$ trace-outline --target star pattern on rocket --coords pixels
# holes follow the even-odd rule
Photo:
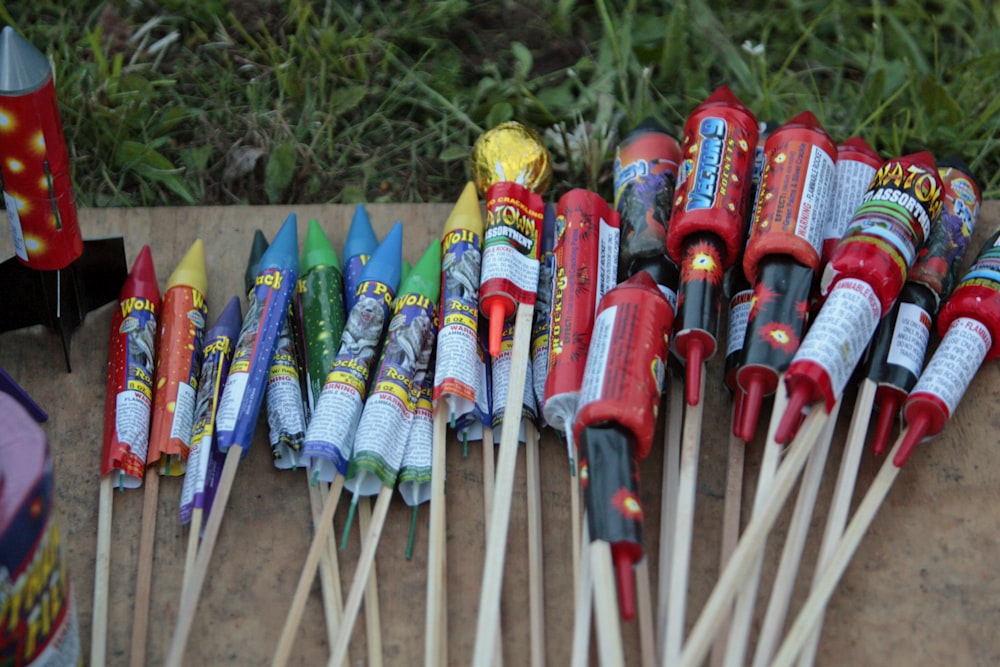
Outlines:
[[[789,325],[779,322],[771,322],[761,328],[759,335],[761,340],[767,343],[774,349],[779,349],[788,352],[793,352],[798,348],[799,340]]]
[[[635,492],[628,488],[622,487],[615,492],[611,499],[611,504],[619,511],[621,515],[629,519],[639,521],[643,521],[643,512],[641,504]]]
[[[707,282],[715,286],[720,285],[723,276],[722,263],[717,249],[712,244],[702,241],[692,245],[684,258],[681,268],[682,274],[681,279],[686,282],[697,281]]]

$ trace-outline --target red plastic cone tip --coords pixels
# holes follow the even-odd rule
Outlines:
[[[686,380],[685,384],[686,400],[689,406],[697,406],[701,399],[701,378],[704,353],[702,347],[701,342],[695,339],[691,341],[687,347],[686,362]]]
[[[874,152],[870,145],[862,138],[857,136],[855,136],[847,139],[841,143],[841,146],[845,146],[853,148],[853,149],[865,152]]]
[[[809,396],[808,388],[798,385],[791,391],[786,409],[782,416],[775,433],[775,441],[780,444],[788,444],[795,434],[800,423],[799,417],[802,410],[807,404]]]
[[[806,110],[801,112],[786,123],[786,125],[797,125],[809,127],[820,127],[820,123],[816,117],[811,111]]]
[[[894,393],[889,393],[884,396],[879,408],[879,413],[874,433],[872,446],[873,452],[876,456],[880,456],[884,454],[889,443],[892,426],[899,412],[900,404],[900,397]]]
[[[740,101],[729,87],[725,85],[721,85],[712,92],[709,97],[704,100],[703,104],[739,104]]]
[[[737,435],[744,440],[750,442],[754,437],[763,400],[764,384],[762,380],[756,376],[750,379],[743,405],[741,418],[740,431]]]
[[[615,567],[620,610],[622,618],[627,621],[632,620],[635,615],[635,586],[633,564],[633,560],[627,549],[612,547],[612,555]]]
[[[902,436],[903,439],[900,448],[893,460],[893,465],[900,469],[903,466],[915,450],[920,441],[924,438],[930,425],[930,419],[926,413],[918,413],[913,420],[909,423],[905,432]]]
[[[505,314],[503,304],[498,301],[492,305],[489,315],[489,350],[491,357],[496,357],[500,352]]]

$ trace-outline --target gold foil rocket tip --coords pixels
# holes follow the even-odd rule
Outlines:
[[[485,132],[478,138],[472,149],[471,164],[472,177],[480,193],[484,196],[489,186],[498,182],[517,182],[537,193],[544,193],[551,181],[552,169],[551,158],[539,134],[532,129],[516,121],[507,121]]]

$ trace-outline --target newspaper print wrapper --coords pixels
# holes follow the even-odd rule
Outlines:
[[[416,293],[401,294],[394,304],[385,344],[371,389],[355,433],[354,445],[345,487],[357,495],[368,496],[377,494],[382,485],[391,487],[395,484],[407,445],[412,424],[420,387],[427,372],[434,345],[434,324],[435,304],[430,298]]]
[[[356,429],[361,416],[373,367],[377,359],[378,350],[393,298],[393,293],[388,286],[377,281],[366,281],[358,287],[358,298],[348,317],[342,337],[341,347],[325,382],[307,430],[303,454],[310,459],[310,474],[320,481],[331,483],[336,474],[346,475],[352,452]]]
[[[427,372],[416,403],[408,444],[404,453],[399,476],[399,493],[408,505],[413,506],[429,501],[431,493],[433,433],[433,373]]]
[[[437,340],[433,395],[434,401],[447,411],[449,422],[458,424],[475,411],[482,368],[476,363],[480,359],[478,335],[478,299],[481,256],[479,235],[468,229],[455,229],[444,237],[442,244],[442,258],[441,325]]]

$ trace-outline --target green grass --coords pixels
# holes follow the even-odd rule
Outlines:
[[[460,1],[309,2],[305,0],[121,0],[110,2],[35,0],[0,4],[0,23],[12,25],[52,58],[80,204],[90,206],[455,200],[467,177],[470,146],[483,131],[506,119],[520,119],[544,132],[558,167],[550,196],[574,187],[590,187],[610,198],[611,164],[617,139],[649,114],[678,132],[687,114],[719,84],[727,83],[760,118],[782,122],[804,108],[813,111],[836,141],[860,134],[885,157],[926,148],[940,156],[958,152],[971,165],[988,198],[1000,196],[1000,5],[983,0],[963,2],[736,1],[624,2],[482,2]],[[571,136],[577,149],[564,149]]]

